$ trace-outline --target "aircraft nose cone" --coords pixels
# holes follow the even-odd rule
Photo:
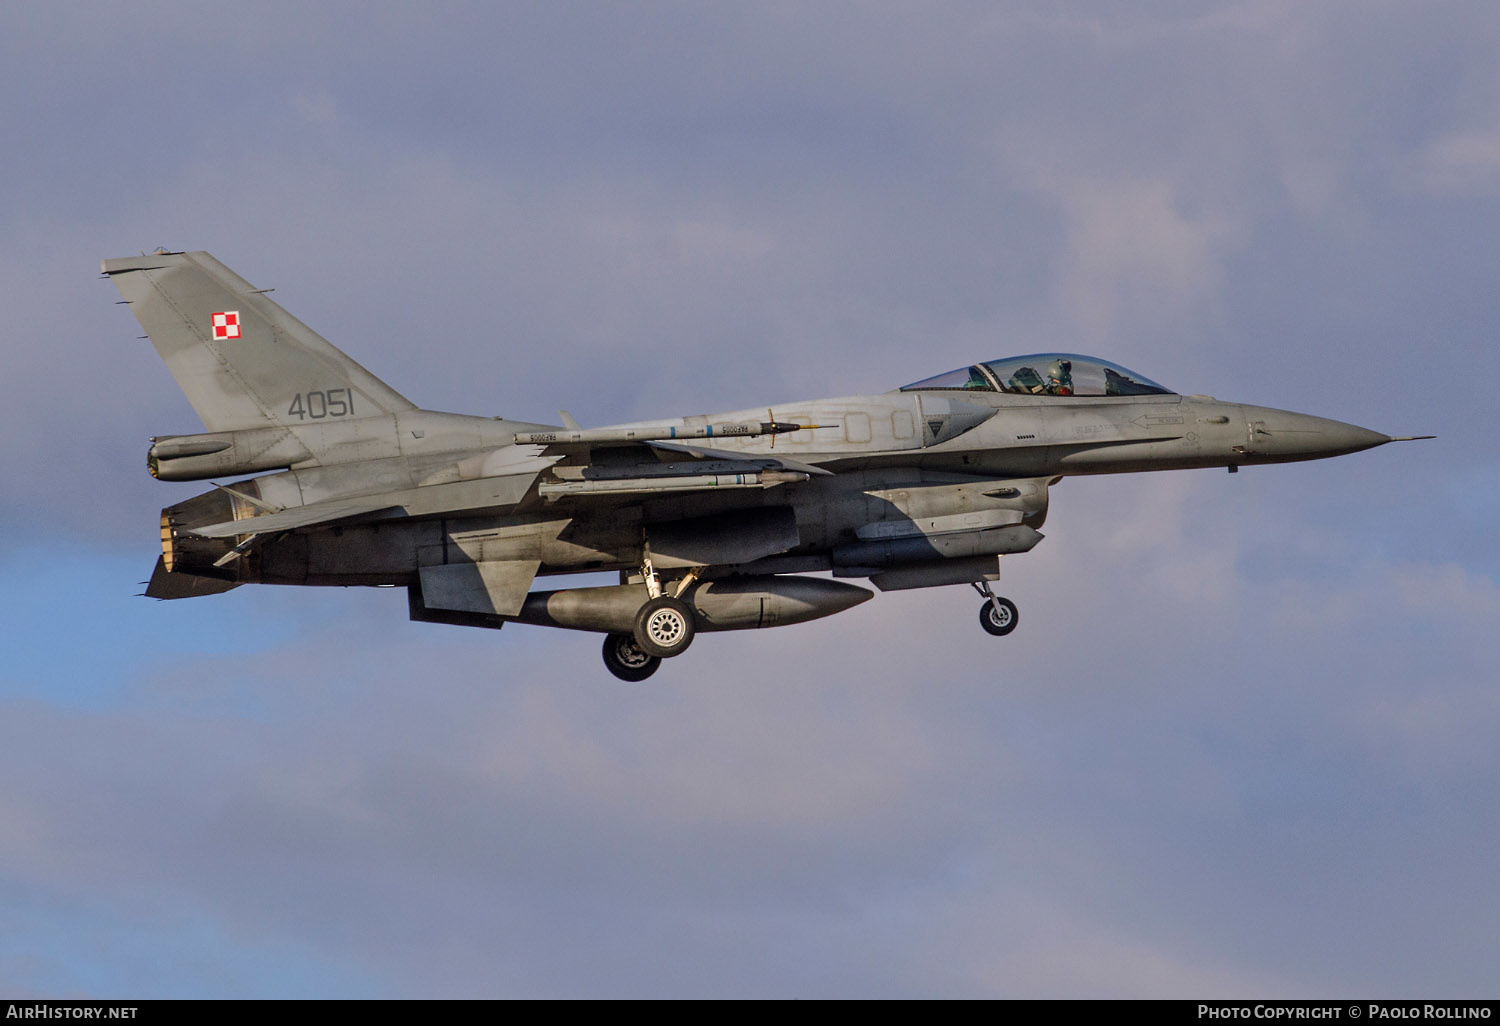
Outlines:
[[[1251,449],[1274,457],[1307,459],[1336,456],[1368,449],[1391,441],[1390,436],[1354,425],[1334,420],[1286,411],[1250,407],[1246,409],[1251,436]]]

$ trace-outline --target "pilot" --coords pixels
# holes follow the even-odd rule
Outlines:
[[[1071,372],[1071,361],[1066,359],[1054,360],[1049,366],[1046,390],[1048,394],[1064,396],[1070,396],[1074,394],[1073,383]]]

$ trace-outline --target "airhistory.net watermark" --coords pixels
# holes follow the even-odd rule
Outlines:
[[[6,1019],[36,1020],[71,1019],[132,1019],[136,1017],[137,1006],[107,1005],[74,1005],[45,1002],[29,1002],[25,1003],[8,1003],[5,1014]]]

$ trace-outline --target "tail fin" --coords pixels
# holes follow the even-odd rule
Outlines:
[[[209,431],[301,426],[327,417],[370,416],[417,409],[410,402],[289,313],[204,251],[103,260],[102,272],[110,277]]]

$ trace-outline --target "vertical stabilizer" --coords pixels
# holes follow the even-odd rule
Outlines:
[[[227,431],[269,427],[299,427],[329,419],[376,416],[417,409],[409,401],[207,253],[199,251],[104,260],[100,267],[113,281],[208,430]]]

